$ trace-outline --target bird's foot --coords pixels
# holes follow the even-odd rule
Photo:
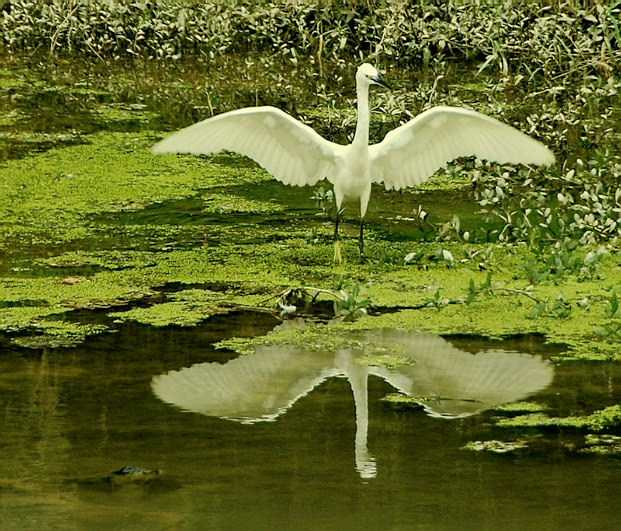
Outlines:
[[[343,258],[342,258],[340,241],[339,240],[335,240],[334,245],[334,253],[333,262],[337,264],[342,264],[343,262]]]

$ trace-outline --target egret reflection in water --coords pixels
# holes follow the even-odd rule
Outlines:
[[[469,416],[501,404],[519,400],[550,385],[554,373],[552,365],[540,356],[495,349],[473,354],[457,349],[441,337],[383,330],[363,333],[355,338],[366,348],[344,348],[333,351],[310,351],[282,346],[261,346],[252,354],[234,359],[224,364],[202,363],[154,377],[152,383],[153,393],[163,401],[189,411],[248,424],[274,420],[329,377],[344,377],[349,381],[353,393],[356,415],[355,457],[357,470],[362,478],[376,477],[376,465],[367,448],[368,414],[367,380],[369,375],[380,377],[399,391],[418,400],[429,416],[449,419]],[[387,350],[396,354],[404,363],[395,369],[361,364],[355,361],[365,354],[381,353]]]

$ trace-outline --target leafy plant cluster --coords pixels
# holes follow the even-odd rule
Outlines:
[[[481,62],[481,69],[493,67],[503,73],[518,73],[529,78],[562,75],[568,72],[587,71],[608,76],[620,59],[621,37],[618,21],[620,2],[556,2],[545,5],[529,1],[493,2],[430,1],[426,2],[259,2],[237,1],[205,2],[181,0],[11,0],[3,5],[0,29],[4,46],[11,52],[45,51],[60,55],[77,54],[101,59],[138,57],[169,61],[189,57],[198,57],[210,61],[226,53],[269,52],[294,65],[302,58],[310,58],[321,66],[325,60],[340,66],[364,57],[389,61],[393,64],[424,66],[447,58]]]
[[[300,308],[309,310],[321,295],[333,300],[334,318],[346,321],[354,321],[367,314],[367,309],[371,304],[371,299],[362,298],[360,285],[338,276],[333,281],[333,289],[324,289],[305,286],[287,289],[277,296],[277,303],[281,311],[281,316],[296,314]]]
[[[487,174],[483,179],[486,183],[475,188],[475,197],[482,208],[482,212],[492,219],[501,221],[502,227],[496,234],[499,242],[525,241],[534,249],[549,245],[582,245],[606,242],[615,243],[621,235],[621,187],[619,179],[621,175],[621,157],[609,156],[604,149],[586,164],[578,160],[575,168],[560,176],[549,174],[534,174],[524,169],[512,174],[508,172]]]
[[[607,300],[603,316],[604,322],[601,327],[596,329],[595,333],[603,338],[612,339],[619,341],[621,340],[621,310],[620,312],[618,297],[615,289],[613,290]]]

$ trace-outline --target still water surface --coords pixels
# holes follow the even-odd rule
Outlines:
[[[469,441],[509,435],[493,426],[492,403],[520,399],[520,394],[552,406],[555,413],[579,413],[593,404],[619,400],[618,371],[607,366],[550,363],[538,342],[529,339],[505,345],[378,332],[380,342],[399,352],[411,351],[417,362],[387,369],[353,363],[365,349],[317,353],[264,348],[246,359],[213,350],[211,343],[226,336],[263,333],[274,325],[270,317],[242,314],[212,320],[192,331],[126,325],[117,333],[99,337],[74,350],[28,353],[5,349],[0,360],[1,447],[0,468],[0,524],[1,528],[128,529],[464,529],[613,529],[621,514],[618,502],[621,468],[616,458],[580,455],[564,450],[578,434],[547,433],[538,449],[499,455],[461,449]],[[111,472],[129,464],[163,471],[151,482],[114,485],[105,480]],[[424,408],[397,408],[379,399],[396,390],[428,399]]]

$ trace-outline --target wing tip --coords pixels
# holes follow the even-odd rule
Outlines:
[[[544,166],[548,167],[554,165],[556,161],[556,158],[553,152],[545,145],[541,145],[542,149],[536,158],[532,163],[537,165]]]
[[[151,153],[154,155],[168,153],[168,151],[163,148],[162,147],[160,142],[158,142],[151,147]]]
[[[547,152],[546,151],[546,156],[544,160],[542,165],[547,166],[551,166],[556,163],[556,158],[553,152],[548,148],[546,148]]]
[[[170,147],[170,139],[175,133],[172,135],[163,139],[154,144],[151,148],[151,154],[162,154],[179,153],[179,151],[173,147]]]

